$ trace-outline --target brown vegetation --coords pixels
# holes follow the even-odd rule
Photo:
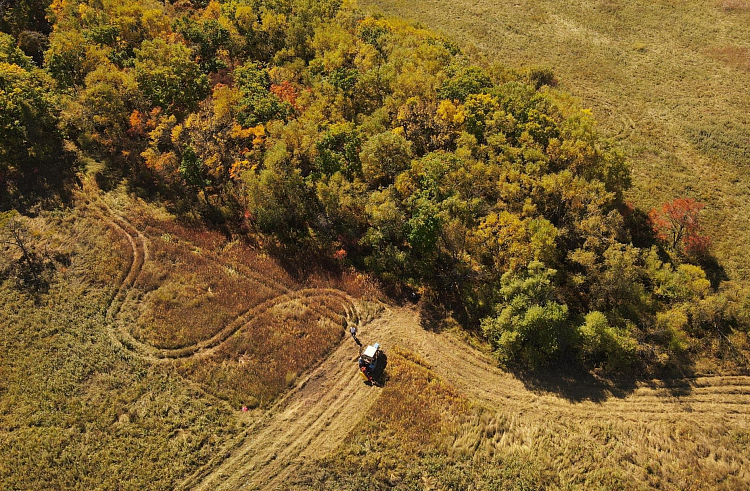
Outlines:
[[[296,382],[298,376],[304,373],[327,353],[334,344],[341,339],[346,322],[340,302],[333,302],[331,298],[322,295],[317,297],[301,298],[278,304],[254,318],[209,357],[178,362],[178,372],[202,385],[210,392],[229,401],[235,408],[244,404],[249,407],[266,406]]]
[[[750,10],[750,3],[746,0],[721,0],[718,4],[721,8],[730,11],[739,11]]]
[[[750,72],[750,48],[737,46],[726,46],[722,47],[718,47],[707,49],[708,54],[725,63],[730,67],[739,69]],[[750,3],[747,3],[745,8],[750,9]]]

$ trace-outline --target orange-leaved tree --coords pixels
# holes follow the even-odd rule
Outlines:
[[[675,251],[684,253],[691,256],[701,255],[706,253],[710,244],[710,238],[701,234],[701,227],[699,219],[700,212],[706,205],[689,198],[677,198],[672,201],[663,204],[659,209],[655,208],[648,213],[651,224],[659,239],[665,242],[669,248]]]

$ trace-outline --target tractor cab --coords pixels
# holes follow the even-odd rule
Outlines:
[[[360,373],[367,384],[382,385],[381,380],[387,361],[385,353],[380,348],[380,344],[376,343],[373,345],[368,345],[366,349],[361,353],[358,362]]]

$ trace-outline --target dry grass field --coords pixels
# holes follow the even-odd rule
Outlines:
[[[525,384],[494,368],[488,358],[449,335],[415,331],[413,312],[395,310],[379,322],[391,324],[391,339],[403,347],[390,350],[390,377],[382,393],[342,444],[319,463],[305,466],[291,488],[296,489],[586,489],[746,489],[750,483],[750,413],[750,377],[704,377],[666,381],[645,381],[626,388],[604,387],[578,380],[562,380],[556,390]],[[378,321],[370,329],[380,335]]]
[[[25,223],[34,232],[33,249],[62,255],[68,260],[56,264],[56,270],[49,279],[46,292],[35,294],[7,279],[0,283],[0,483],[2,489],[169,489],[172,483],[211,456],[219,443],[239,431],[228,404],[202,396],[197,387],[187,383],[173,371],[153,365],[112,341],[107,312],[116,301],[117,288],[131,264],[130,242],[83,206],[75,209],[42,214]],[[15,251],[4,249],[0,253],[3,268],[15,255]]]
[[[716,1],[518,0],[507,2],[496,0],[360,0],[359,5],[366,10],[404,17],[441,31],[464,45],[475,46],[478,55],[511,67],[546,67],[552,69],[561,88],[580,98],[584,107],[592,108],[604,134],[620,141],[632,164],[634,186],[628,198],[646,210],[660,203],[681,196],[692,197],[705,203],[706,231],[713,237],[714,251],[731,279],[750,281],[750,267],[746,259],[750,237],[750,57],[750,3],[737,0]]]
[[[267,408],[343,339],[345,325],[360,318],[347,291],[361,296],[375,289],[357,274],[314,275],[296,281],[272,259],[216,232],[183,226],[167,214],[118,192],[102,197],[90,182],[70,209],[44,213],[23,222],[30,232],[27,246],[46,257],[55,257],[54,268],[44,275],[44,289],[35,291],[3,275],[0,293],[0,324],[3,334],[0,349],[0,462],[0,487],[7,489],[77,488],[168,489],[215,456],[217,449],[237,435],[245,422],[240,406]],[[21,252],[3,248],[1,270],[17,259]]]

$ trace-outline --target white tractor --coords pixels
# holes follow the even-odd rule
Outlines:
[[[377,342],[373,345],[368,345],[366,349],[361,353],[358,360],[359,370],[360,374],[368,385],[375,385],[382,388],[383,382],[383,373],[387,364],[387,358]]]

